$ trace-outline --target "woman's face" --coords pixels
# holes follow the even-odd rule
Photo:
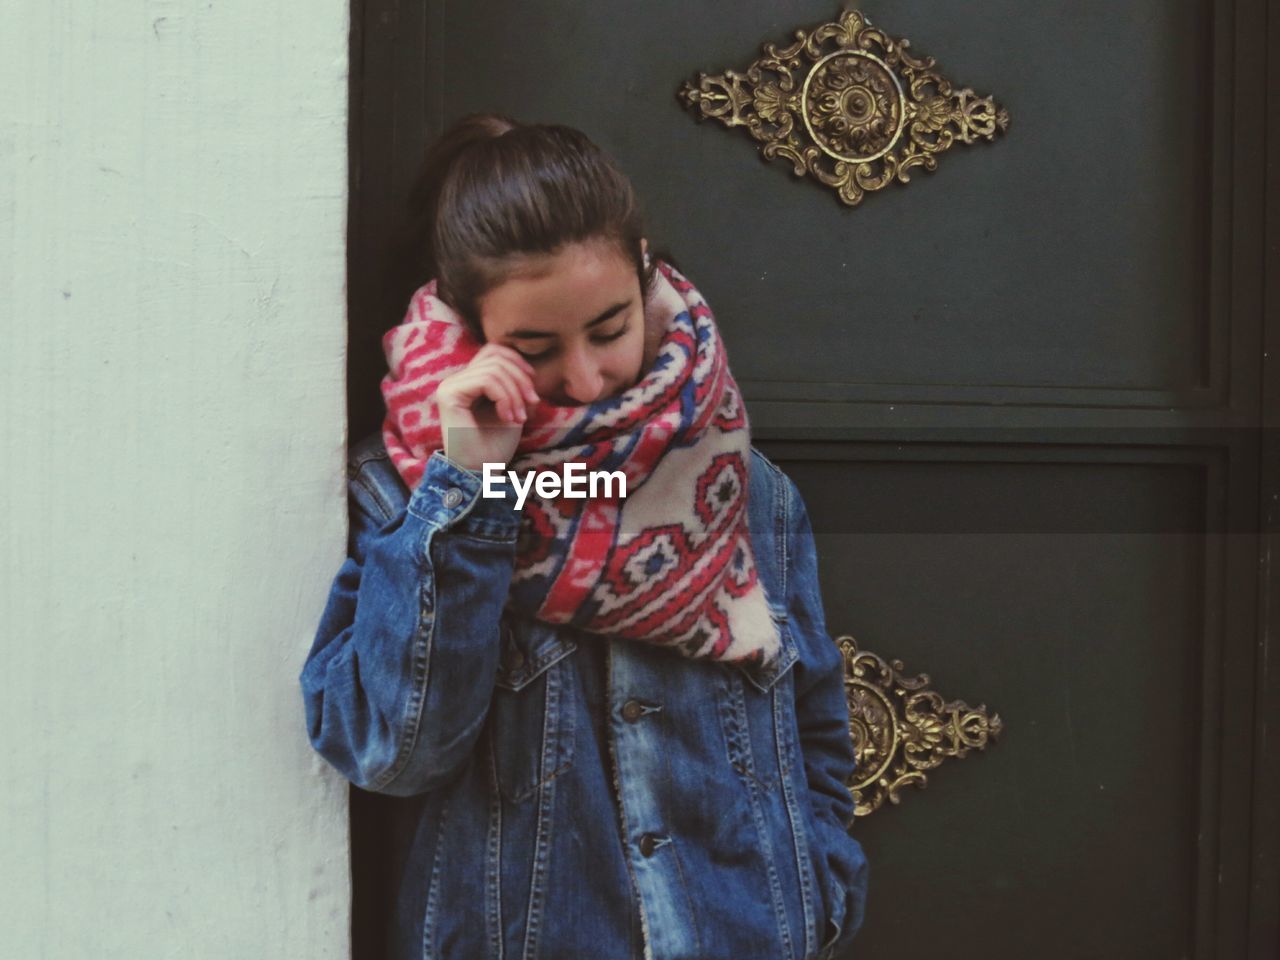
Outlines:
[[[611,397],[635,385],[648,365],[644,306],[635,266],[612,242],[601,240],[567,245],[554,253],[527,258],[518,270],[479,299],[480,322],[486,341],[510,346],[525,356],[534,368],[533,386],[541,398],[558,405],[580,405]]]

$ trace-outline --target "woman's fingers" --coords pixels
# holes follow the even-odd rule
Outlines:
[[[533,386],[531,373],[532,365],[511,348],[492,344],[482,348],[466,367],[441,381],[440,398],[454,406],[470,409],[482,395],[493,403],[498,417],[507,423],[523,423],[527,418],[527,405],[539,402],[540,398]]]
[[[483,354],[485,360],[498,363],[511,372],[520,386],[520,393],[530,403],[537,403],[540,398],[533,386],[534,365],[514,349],[501,344],[490,343],[485,345],[474,359],[479,360]]]
[[[510,356],[496,353],[491,353],[482,359],[478,358],[472,362],[486,369],[496,368],[506,372],[518,395],[530,404],[537,404],[541,399],[534,387],[530,364],[512,350]]]
[[[474,362],[456,375],[456,392],[453,397],[456,405],[471,407],[483,396],[493,402],[499,418],[507,422],[519,422],[517,412],[523,409],[520,392],[511,374],[499,364],[491,362]]]
[[[514,421],[523,422],[527,417],[527,404],[519,379],[520,373],[500,364],[494,364],[488,368],[487,374],[503,391],[506,410],[513,415],[505,418]]]
[[[485,344],[466,366],[442,379],[436,391],[436,398],[445,439],[446,453],[464,465],[509,460],[518,445],[527,415],[527,405],[541,400],[533,386],[533,366],[512,348],[497,344]]]

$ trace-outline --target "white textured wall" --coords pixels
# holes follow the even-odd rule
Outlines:
[[[0,958],[322,958],[348,955],[348,881],[344,783],[326,772],[307,746],[296,677],[344,544],[344,264],[348,7],[345,0],[5,0],[0,18],[0,517],[0,721],[5,755],[0,793]]]

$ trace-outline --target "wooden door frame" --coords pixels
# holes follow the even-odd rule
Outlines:
[[[1261,526],[1258,557],[1259,589],[1256,687],[1255,752],[1249,938],[1251,960],[1269,960],[1280,955],[1280,120],[1280,10],[1274,2],[1268,6],[1265,106],[1261,113],[1265,127],[1265,209],[1261,429],[1262,433],[1259,514]]]

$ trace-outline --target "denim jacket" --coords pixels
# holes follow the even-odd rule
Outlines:
[[[868,869],[861,845],[845,830],[853,815],[847,782],[855,767],[840,654],[825,629],[811,525],[794,482],[753,447],[748,497],[753,553],[784,644],[778,661],[764,668],[691,660],[654,644],[611,639],[505,612],[520,516],[509,481],[501,498],[483,498],[480,475],[435,452],[417,489],[408,491],[375,433],[352,448],[347,474],[351,508],[349,555],[338,571],[300,679],[313,747],[347,779],[364,790],[423,798],[397,887],[392,956],[420,960],[749,960],[806,960],[844,956],[863,919]]]

